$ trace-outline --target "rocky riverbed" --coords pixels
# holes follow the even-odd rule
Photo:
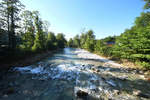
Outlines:
[[[65,48],[64,50],[58,52],[51,57],[48,57],[36,64],[28,66],[22,67],[14,67],[7,72],[1,73],[0,90],[0,100],[150,100],[150,82],[145,79],[144,73],[148,73],[146,72],[134,69],[125,68],[118,64],[112,61],[106,59],[99,56],[80,49]]]

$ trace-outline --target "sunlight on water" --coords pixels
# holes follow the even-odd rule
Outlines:
[[[129,74],[125,73],[124,74],[125,70],[116,71],[119,69],[114,69],[110,67],[108,63],[107,63],[108,65],[104,67],[103,65],[106,60],[94,54],[92,54],[84,50],[78,49],[65,48],[64,50],[58,52],[51,57],[49,57],[43,60],[36,64],[28,66],[22,67],[14,67],[11,71],[16,73],[11,77],[15,77],[17,79],[15,83],[16,84],[21,84],[18,88],[19,94],[20,95],[16,94],[17,98],[13,98],[14,95],[7,100],[18,100],[22,97],[26,98],[28,100],[69,100],[73,99],[74,100],[78,100],[78,96],[77,94],[81,95],[86,95],[88,94],[88,100],[96,100],[104,98],[113,98],[116,100],[125,100],[132,99],[130,100],[134,100],[137,98],[131,95],[124,93],[118,96],[119,90],[116,90],[121,87],[130,88],[127,84],[121,81],[121,80],[125,80],[129,77],[133,77],[130,75],[137,75],[135,74]],[[125,99],[127,96],[128,95],[128,99]],[[114,79],[115,77],[119,79]],[[107,61],[107,62],[111,62],[112,63],[111,61]],[[87,98],[85,99],[82,100],[87,100]],[[81,94],[78,93],[81,92]]]

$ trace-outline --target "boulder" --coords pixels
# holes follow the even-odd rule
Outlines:
[[[98,73],[101,71],[98,69],[95,71]]]
[[[97,69],[93,68],[91,69],[94,71]]]
[[[113,91],[115,95],[119,95],[120,93],[120,91],[119,90],[115,90]]]
[[[86,98],[88,95],[88,93],[84,91],[80,90],[78,90],[76,94],[78,98]]]

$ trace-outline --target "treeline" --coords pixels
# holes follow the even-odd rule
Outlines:
[[[33,11],[25,10],[25,6],[18,0],[1,0],[0,3],[0,58],[2,58],[6,56],[8,57],[15,55],[25,56],[26,54],[30,54],[40,52],[58,49],[59,48],[64,48],[66,44],[66,40],[64,34],[62,33],[58,33],[56,37],[53,32],[49,32],[48,30],[49,28],[49,22],[47,21],[43,21],[40,17],[40,15],[38,11]]]
[[[72,47],[76,47],[86,49],[92,52],[94,52],[98,53],[102,55],[109,56],[115,58],[122,59],[126,59],[130,61],[134,62],[137,64],[139,64],[146,68],[150,68],[150,11],[149,13],[150,5],[150,0],[144,0],[146,3],[144,7],[145,10],[146,8],[146,11],[141,13],[141,16],[137,17],[134,24],[130,29],[126,29],[124,33],[123,33],[119,36],[107,37],[103,39],[97,40],[96,40],[92,30],[87,31],[89,32],[82,33],[79,37],[78,35],[68,41],[68,46]]]
[[[78,48],[80,48],[88,50],[88,51],[97,53],[103,55],[108,56],[112,56],[112,48],[114,47],[116,39],[119,37],[115,36],[110,36],[103,39],[98,39],[100,40],[95,39],[95,36],[93,30],[88,30],[87,32],[81,33],[80,37],[79,35],[77,35],[72,39],[71,37],[70,39],[67,44],[68,44],[69,47]]]

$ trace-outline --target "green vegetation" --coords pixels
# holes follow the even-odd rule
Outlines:
[[[144,0],[146,3],[144,7],[144,9],[147,9],[147,11],[141,13],[141,16],[136,18],[135,23],[130,29],[126,29],[124,33],[123,33],[119,36],[107,37],[103,39],[97,40],[95,38],[94,33],[91,29],[87,32],[83,33],[79,36],[74,37],[72,41],[72,39],[69,40],[68,45],[71,47],[76,47],[85,49],[91,52],[95,52],[101,55],[117,58],[122,59],[129,59],[127,60],[137,63],[135,64],[139,64],[146,68],[150,68],[150,12],[148,11],[150,8],[150,0]]]
[[[5,60],[7,60],[7,62],[18,59],[26,57],[26,56],[41,52],[43,52],[57,49],[62,48],[64,48],[66,44],[66,40],[64,35],[62,33],[55,36],[55,34],[51,32],[48,32],[49,24],[47,21],[43,21],[40,17],[40,15],[38,11],[32,11],[24,10],[25,6],[18,0],[4,0],[0,1],[0,55],[1,53],[0,57],[1,63],[5,63]]]
[[[85,49],[91,52],[95,52],[102,55],[109,56],[121,59],[127,59],[136,63],[140,64],[146,68],[150,68],[150,11],[149,13],[150,5],[150,0],[144,0],[145,4],[144,8],[146,11],[141,13],[141,16],[137,17],[134,24],[130,29],[126,29],[125,32],[118,36],[107,37],[103,39],[96,40],[95,37],[93,30],[90,30],[86,32],[84,32],[80,35],[81,36],[77,35],[73,38],[72,38],[67,42],[63,33],[58,33],[56,37],[54,32],[48,32],[49,24],[47,21],[43,21],[40,17],[40,15],[38,11],[32,11],[24,10],[22,9],[26,7],[18,0],[2,0],[0,3],[0,14],[1,12],[0,19],[0,60],[6,60],[3,58],[12,58],[12,55],[15,55],[15,57],[20,56],[24,57],[28,54],[43,52],[45,51],[58,49],[59,48],[63,48],[67,45],[70,47],[81,48]]]

